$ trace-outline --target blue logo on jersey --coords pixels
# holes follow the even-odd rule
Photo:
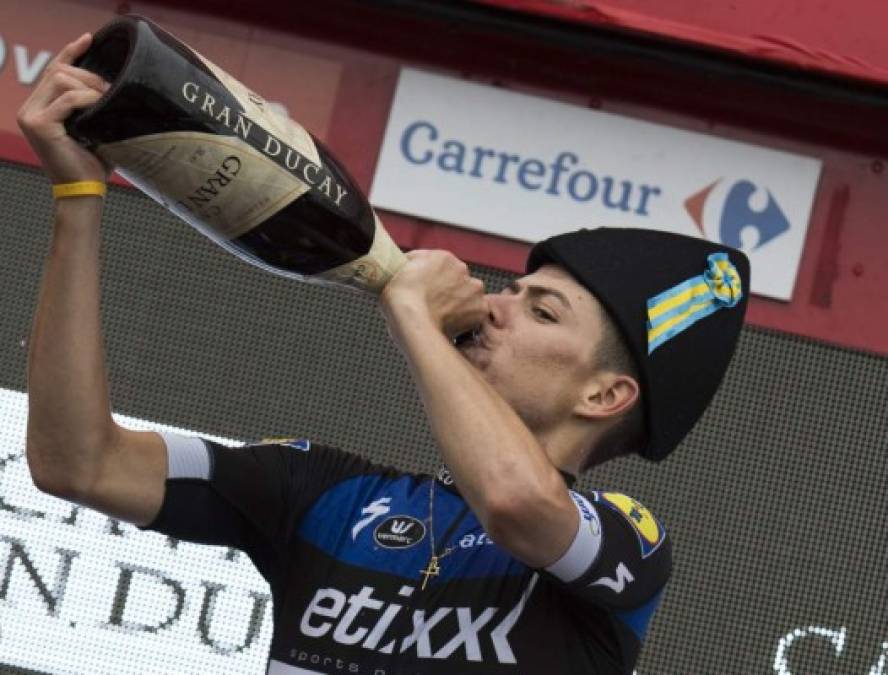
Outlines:
[[[685,208],[701,232],[709,238],[739,249],[756,250],[788,231],[792,226],[769,189],[763,188],[768,198],[764,208],[756,209],[750,205],[750,200],[761,188],[749,180],[740,180],[731,185],[723,199],[716,227],[704,218],[704,209],[709,199],[714,198],[711,194],[721,181],[720,179],[685,200]],[[755,242],[750,244],[751,239]]]
[[[401,515],[388,518],[375,528],[373,536],[374,541],[380,546],[391,549],[401,549],[408,548],[422,541],[426,533],[426,528],[423,522],[411,516]]]

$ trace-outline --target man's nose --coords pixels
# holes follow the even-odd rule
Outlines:
[[[503,328],[507,323],[510,310],[509,299],[507,296],[500,294],[488,294],[487,297],[489,314],[488,319],[493,326],[499,328]]]

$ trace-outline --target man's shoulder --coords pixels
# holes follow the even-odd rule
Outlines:
[[[668,539],[666,529],[661,520],[650,509],[637,499],[622,492],[592,489],[583,491],[582,494],[600,513],[604,512],[612,516],[614,520],[621,523],[637,538],[642,557],[646,558],[667,544]]]
[[[246,443],[243,448],[261,452],[267,450],[287,456],[290,461],[307,460],[337,468],[348,474],[372,474],[395,478],[403,476],[413,476],[420,478],[424,474],[416,474],[404,471],[387,463],[378,461],[367,453],[341,447],[306,437],[265,437]]]

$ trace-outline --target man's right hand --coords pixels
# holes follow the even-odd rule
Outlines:
[[[88,180],[107,181],[112,169],[70,137],[67,133],[63,123],[74,110],[89,107],[98,101],[110,85],[98,74],[70,65],[86,51],[92,42],[92,34],[86,33],[64,47],[48,65],[33,91],[18,112],[17,121],[24,135],[38,156],[48,177],[53,184]]]

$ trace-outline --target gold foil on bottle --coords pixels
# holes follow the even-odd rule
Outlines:
[[[373,242],[367,254],[353,261],[308,278],[348,285],[375,294],[381,293],[385,285],[400,269],[406,261],[405,255],[393,241],[376,214],[374,212],[375,229]]]

